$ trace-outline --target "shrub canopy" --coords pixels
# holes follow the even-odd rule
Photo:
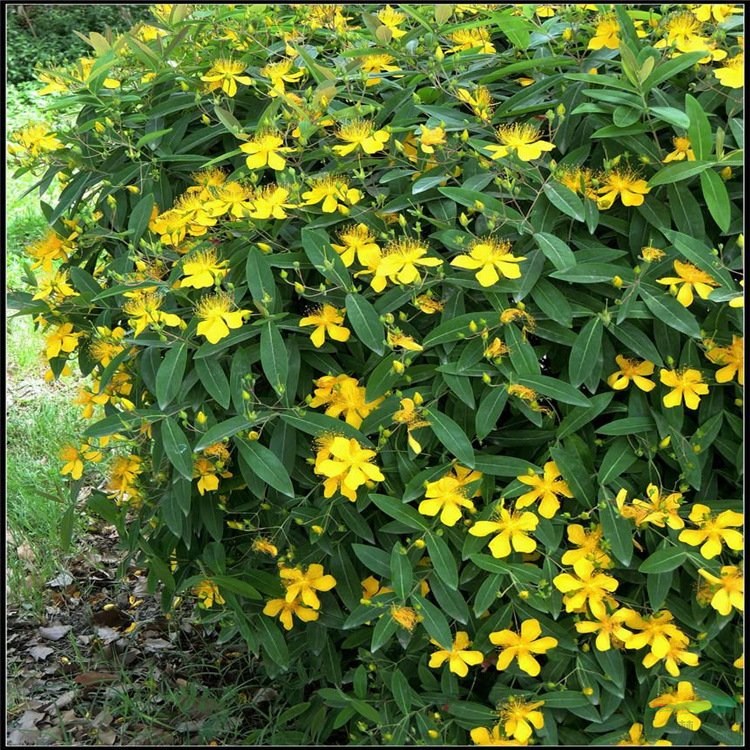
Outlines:
[[[78,398],[89,425],[85,444],[67,446],[60,465],[77,492],[89,463],[104,461],[108,479],[92,492],[87,505],[116,525],[127,549],[162,587],[165,607],[177,596],[196,596],[205,623],[221,626],[221,640],[243,639],[271,677],[288,676],[287,709],[271,742],[570,744],[670,741],[675,744],[736,744],[742,603],[741,466],[743,347],[741,314],[742,12],[733,6],[456,5],[154,5],[153,20],[115,38],[91,33],[92,58],[42,76],[51,107],[76,111],[74,128],[36,122],[10,139],[20,170],[39,169],[42,193],[57,179],[65,186],[55,206],[43,204],[50,234],[28,249],[30,291],[11,300],[44,328],[52,378],[75,362],[91,379]]]

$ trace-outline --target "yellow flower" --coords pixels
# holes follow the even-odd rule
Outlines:
[[[711,276],[691,263],[675,260],[673,264],[677,275],[672,277],[665,277],[658,279],[657,283],[673,286],[680,285],[677,299],[683,306],[688,307],[694,302],[693,289],[697,292],[700,298],[706,300],[715,287],[720,286]]]
[[[495,337],[485,349],[483,355],[486,359],[498,360],[509,351],[507,347],[499,338]]]
[[[198,193],[202,199],[208,200],[212,194],[212,189],[222,186],[226,181],[226,175],[221,169],[215,168],[209,168],[190,175],[194,184],[187,188],[187,193]]]
[[[209,195],[213,195],[213,199],[206,202],[204,208],[211,216],[218,217],[227,214],[238,219],[246,217],[251,209],[251,195],[249,189],[235,181],[222,182],[218,185],[212,185],[208,188]]]
[[[493,557],[500,559],[509,556],[513,549],[517,552],[530,553],[536,549],[537,543],[525,532],[534,531],[538,525],[539,519],[533,512],[510,512],[504,508],[499,508],[496,520],[478,521],[468,530],[472,536],[482,537],[492,534],[496,534],[488,545]]]
[[[557,639],[548,636],[540,638],[542,630],[537,619],[528,619],[521,623],[520,634],[507,629],[490,633],[489,640],[494,645],[503,647],[498,656],[497,669],[502,670],[506,669],[514,659],[517,659],[519,668],[534,678],[541,672],[541,666],[533,654],[543,654],[558,645]]]
[[[724,4],[713,3],[699,5],[692,7],[692,12],[699,21],[704,22],[713,20],[717,23],[723,23],[731,14],[743,12],[741,6],[737,6],[730,4]]]
[[[435,146],[441,146],[446,144],[446,132],[443,127],[438,126],[431,129],[424,125],[421,126],[420,143],[420,148],[424,153],[433,154],[435,151]]]
[[[661,739],[657,740],[653,743],[647,742],[643,735],[643,725],[640,723],[633,723],[628,731],[628,734],[616,744],[619,746],[631,746],[644,745],[646,746],[652,744],[658,746],[669,746],[672,744],[670,741]]]
[[[64,301],[66,297],[78,296],[78,293],[69,285],[68,271],[54,271],[52,274],[37,281],[37,287],[38,291],[32,298],[32,300],[43,299],[49,299],[52,304],[56,305]]]
[[[451,475],[447,475],[438,480],[426,483],[425,498],[418,507],[418,512],[423,515],[431,517],[440,514],[440,521],[447,526],[453,526],[461,519],[462,513],[461,508],[465,508],[472,512],[476,509],[474,504],[467,496],[459,480]]]
[[[359,59],[364,72],[369,74],[387,72],[399,70],[399,66],[391,64],[396,60],[393,56],[388,54],[372,54],[363,56]],[[376,85],[383,79],[369,75],[365,86],[370,87]]]
[[[386,5],[386,7],[377,13],[377,17],[380,22],[390,30],[394,39],[399,39],[408,33],[398,27],[406,19],[406,15],[394,9],[389,5]]]
[[[429,315],[441,312],[444,308],[444,304],[439,300],[434,298],[429,290],[427,293],[417,296],[414,301],[415,306],[422,312]]]
[[[344,321],[345,311],[338,309],[331,305],[326,303],[301,319],[299,325],[303,327],[308,326],[316,326],[310,337],[315,347],[319,348],[324,346],[326,334],[333,340],[339,342],[345,342],[349,340],[351,331],[341,325]]]
[[[272,133],[264,133],[256,136],[240,146],[240,150],[247,154],[246,165],[249,169],[259,169],[267,166],[274,170],[279,171],[284,169],[286,164],[285,158],[281,154],[293,152],[293,148],[284,146],[282,138]]]
[[[414,351],[418,352],[423,351],[423,347],[411,336],[404,334],[398,329],[394,329],[387,332],[387,344],[392,348],[401,348],[408,351]]]
[[[327,498],[332,497],[337,486],[342,495],[352,502],[356,501],[356,495],[358,488],[368,482],[379,482],[385,479],[380,469],[372,462],[376,455],[376,451],[361,447],[356,439],[337,436],[331,441],[328,451],[331,457],[316,462],[315,473],[325,476],[330,480],[335,480],[335,484],[326,482],[324,496]]]
[[[352,265],[356,257],[359,263],[364,266],[374,266],[380,258],[380,250],[370,229],[364,223],[351,225],[338,233],[340,244],[331,243],[332,248],[338,253],[347,268]]]
[[[339,139],[345,141],[345,144],[333,146],[332,151],[341,156],[345,156],[360,148],[369,155],[382,151],[385,144],[390,138],[390,134],[385,130],[374,130],[373,122],[357,119],[340,127],[336,134]]]
[[[67,261],[69,252],[72,248],[68,246],[64,240],[53,230],[49,230],[42,239],[25,248],[25,251],[34,261],[31,266],[32,270],[41,267],[48,274],[52,273],[52,262],[56,260]]]
[[[637,360],[629,359],[621,355],[617,355],[615,359],[620,369],[608,377],[607,384],[615,390],[622,390],[628,387],[631,381],[641,390],[645,392],[649,392],[657,385],[652,381],[646,378],[654,373],[654,363],[647,360]]]
[[[134,483],[143,471],[141,457],[134,455],[117,456],[111,464],[107,490],[115,494],[121,501],[126,495],[135,493]]]
[[[744,52],[741,52],[735,56],[726,60],[723,66],[713,71],[715,76],[723,86],[736,89],[744,87]]]
[[[284,95],[285,91],[285,82],[294,83],[300,80],[304,76],[304,71],[300,70],[292,72],[293,64],[293,60],[288,59],[284,59],[279,61],[267,64],[260,70],[260,74],[271,81],[271,88],[268,96],[273,97]]]
[[[679,681],[676,691],[670,690],[658,696],[649,702],[649,707],[658,709],[653,720],[653,725],[656,729],[666,725],[673,713],[677,724],[691,731],[697,731],[701,725],[701,720],[695,714],[709,710],[713,706],[708,700],[702,700],[697,696],[691,683],[687,681]]]
[[[598,195],[597,204],[600,209],[605,210],[611,207],[619,196],[623,206],[639,206],[643,204],[645,196],[650,190],[646,181],[630,170],[613,170],[599,177],[602,186],[597,191]]]
[[[357,380],[345,374],[335,376],[322,376],[314,382],[317,387],[310,402],[312,409],[323,405],[327,406],[325,413],[330,416],[338,417],[343,414],[346,422],[355,428],[359,428],[366,417],[383,401],[383,397],[367,402],[366,397],[366,389],[359,386]]]
[[[60,449],[59,458],[65,462],[60,472],[62,476],[70,474],[72,480],[76,480],[80,479],[83,473],[84,465],[79,450],[72,445],[66,444]]]
[[[216,218],[210,215],[202,198],[197,193],[184,193],[178,200],[173,209],[174,213],[182,217],[182,221],[185,223],[187,231],[191,236],[200,236],[206,234],[207,228],[216,225]]]
[[[603,550],[601,546],[603,533],[601,527],[594,525],[588,530],[579,524],[572,524],[567,526],[567,532],[568,540],[578,548],[566,551],[561,558],[562,565],[572,565],[579,559],[585,558],[590,560],[599,567],[603,568],[611,566],[612,562],[610,558]]]
[[[488,88],[480,85],[475,88],[473,93],[466,89],[459,88],[456,92],[456,95],[460,101],[466,104],[471,108],[475,115],[485,122],[489,122],[492,117],[493,102],[491,94]]]
[[[665,524],[675,530],[684,528],[684,521],[679,515],[679,508],[683,498],[682,493],[676,492],[663,495],[657,486],[651,483],[646,487],[646,494],[648,498],[648,502],[634,497],[632,504],[638,515],[638,526],[647,523],[651,523],[663,529]]]
[[[129,323],[134,329],[134,336],[139,335],[146,327],[154,325],[165,325],[171,327],[185,327],[184,323],[178,315],[160,310],[163,300],[157,292],[139,292],[123,305],[123,310],[128,317]]]
[[[706,357],[714,364],[722,365],[722,368],[716,372],[716,382],[721,383],[730,382],[736,375],[738,384],[744,386],[744,338],[733,335],[731,344],[725,347],[713,346],[706,350]]]
[[[613,14],[603,14],[597,17],[595,34],[588,43],[588,49],[593,50],[598,50],[603,48],[610,49],[618,49],[620,43],[619,36],[620,26]]]
[[[255,195],[251,198],[251,206],[248,216],[251,218],[265,220],[270,218],[279,219],[286,219],[287,215],[284,209],[291,208],[295,206],[286,202],[289,195],[289,190],[273,184],[262,186]]]
[[[322,207],[323,213],[333,213],[337,210],[342,211],[347,208],[346,204],[354,205],[360,201],[362,196],[360,191],[349,187],[349,181],[344,177],[333,175],[326,175],[313,180],[309,191],[302,194],[301,198],[307,202],[303,205],[314,205],[323,201]],[[334,250],[338,247],[334,245]]]
[[[688,638],[673,621],[674,617],[669,611],[663,610],[652,615],[644,617],[631,609],[622,609],[623,620],[629,629],[641,631],[632,634],[625,639],[625,648],[637,650],[650,646],[652,654],[658,659],[666,658],[672,642],[687,644]]]
[[[555,148],[553,144],[543,140],[538,127],[532,124],[525,124],[516,123],[509,125],[502,125],[496,133],[501,145],[487,145],[486,150],[492,153],[491,159],[495,160],[506,157],[510,153],[515,153],[520,160],[527,162],[540,158],[543,152],[549,152]]]
[[[722,543],[732,550],[740,552],[743,548],[743,537],[741,533],[733,528],[744,525],[744,518],[743,514],[728,510],[713,515],[709,506],[697,503],[692,506],[689,518],[699,529],[684,529],[678,537],[679,541],[692,546],[702,545],[700,551],[703,557],[710,560],[722,553]]]
[[[199,288],[210,287],[220,282],[226,274],[227,261],[219,261],[214,250],[204,250],[193,254],[183,262],[183,273],[185,277],[180,282],[180,287],[188,287]]]
[[[216,474],[217,470],[212,461],[204,457],[196,457],[193,463],[193,476],[198,479],[197,486],[200,495],[203,496],[206,491],[214,491],[218,489],[219,485],[219,480]]]
[[[691,145],[689,138],[685,136],[680,136],[672,138],[674,150],[663,159],[663,163],[686,160],[689,161],[694,161],[696,157]]]
[[[393,589],[386,586],[381,586],[380,582],[372,576],[369,576],[361,581],[363,592],[363,598],[369,600],[370,600],[377,596],[382,594],[391,593]]]
[[[278,554],[278,548],[266,538],[256,538],[251,545],[252,550],[263,554],[267,554],[275,558]]]
[[[499,712],[505,734],[510,738],[517,740],[525,745],[531,737],[533,732],[532,728],[539,730],[544,727],[544,718],[542,712],[537,709],[544,704],[544,701],[529,702],[522,698],[511,698],[499,708]]]
[[[416,266],[435,267],[440,265],[444,262],[439,258],[426,257],[429,248],[420,241],[408,238],[392,242],[388,244],[378,262],[370,285],[377,292],[382,292],[389,281],[394,284],[406,285],[421,282],[421,277]]]
[[[664,251],[658,248],[651,246],[645,246],[641,248],[641,254],[640,258],[647,263],[655,262],[662,259],[665,255]]]
[[[150,230],[160,235],[160,241],[165,244],[174,246],[178,245],[185,239],[186,235],[188,221],[188,217],[173,209],[170,209],[153,217],[148,226]]]
[[[412,434],[413,430],[429,425],[428,421],[422,419],[418,410],[418,406],[422,404],[422,397],[418,392],[414,394],[414,398],[404,398],[400,399],[400,403],[401,409],[395,412],[393,416],[394,421],[398,423],[405,424],[407,428],[408,442],[409,446],[415,454],[421,453],[421,446]]]
[[[478,28],[459,29],[449,35],[454,45],[450,48],[453,52],[474,50],[478,48],[478,54],[492,54],[497,51],[490,39],[489,31],[485,28]]]
[[[679,406],[684,398],[686,408],[693,410],[698,408],[701,396],[708,394],[709,386],[703,382],[701,373],[694,369],[688,368],[682,371],[661,369],[660,374],[661,383],[673,389],[672,391],[663,397],[664,407],[671,408]]]
[[[608,595],[617,589],[618,581],[614,578],[600,572],[596,572],[595,566],[590,560],[583,558],[576,561],[573,566],[575,577],[569,573],[561,573],[553,579],[554,586],[564,594],[563,601],[566,606],[566,612],[581,611],[588,603],[588,608],[597,619],[602,619],[606,614],[605,601],[611,602],[613,598]]]
[[[311,564],[304,570],[298,567],[290,568],[282,568],[279,573],[286,590],[285,601],[290,603],[300,598],[303,604],[315,610],[320,610],[320,601],[315,591],[327,592],[336,586],[336,580],[331,574],[324,574],[324,567],[319,564]]]
[[[471,644],[467,631],[457,631],[453,644],[446,648],[432,639],[429,641],[440,649],[430,655],[429,668],[439,668],[447,659],[449,666],[449,671],[456,674],[460,677],[465,677],[468,673],[468,667],[481,664],[484,658],[481,651],[467,650]]]
[[[83,334],[83,332],[73,332],[73,323],[63,323],[54,331],[46,336],[46,349],[45,351],[47,359],[50,360],[58,356],[62,353],[66,354],[74,351],[78,345],[78,340]]]
[[[560,182],[574,192],[584,196],[593,200],[597,200],[597,194],[593,182],[594,178],[592,170],[587,168],[563,166],[556,169],[553,176]]]
[[[263,614],[272,617],[278,616],[281,623],[287,632],[293,628],[293,616],[304,622],[316,621],[319,617],[319,612],[304,605],[298,601],[288,601],[282,598],[268,600],[263,610]]]
[[[491,731],[484,727],[477,727],[470,730],[470,734],[473,744],[480,746],[515,746],[523,744],[515,740],[506,738],[502,733],[500,725],[495,725]]]
[[[13,133],[8,137],[13,143],[9,148],[10,154],[18,154],[26,151],[32,157],[37,156],[45,152],[61,149],[65,146],[56,136],[46,123],[33,123],[28,125],[23,129]]]
[[[559,495],[572,499],[573,495],[554,461],[548,461],[543,468],[543,475],[537,475],[532,472],[517,477],[518,481],[533,488],[532,490],[522,495],[517,499],[515,507],[519,509],[529,506],[536,501],[540,500],[538,511],[541,516],[547,519],[553,518],[560,508]]]
[[[654,48],[659,49],[669,47],[675,49],[675,54],[702,51],[710,54],[699,62],[722,59],[726,56],[726,51],[715,49],[715,43],[706,37],[701,35],[702,25],[698,18],[689,10],[683,10],[671,14],[664,19],[663,26],[665,37],[654,44]]]
[[[516,257],[510,252],[511,246],[509,242],[490,237],[476,239],[471,242],[469,254],[459,255],[451,261],[451,265],[459,268],[477,271],[475,277],[482,287],[489,287],[498,282],[501,278],[516,279],[521,278],[521,272],[518,265],[526,257]]]
[[[237,83],[248,85],[254,83],[250,77],[241,75],[244,71],[246,67],[245,63],[224,59],[220,59],[215,62],[211,68],[201,79],[209,83],[208,88],[210,92],[220,88],[229,96],[234,97],[238,90]]]
[[[698,570],[699,574],[711,584],[712,597],[710,601],[711,606],[720,614],[724,616],[730,615],[733,607],[740,612],[744,612],[744,577],[739,566],[722,566],[719,577],[715,576],[702,568]]]
[[[688,643],[687,638],[683,639],[670,640],[667,652],[660,658],[652,651],[645,655],[642,662],[645,667],[649,669],[656,665],[659,662],[663,660],[666,671],[673,677],[678,677],[680,674],[680,664],[685,664],[692,667],[698,666],[699,658],[697,654],[687,650]]]
[[[225,605],[225,601],[221,594],[217,585],[213,582],[209,580],[203,580],[196,585],[193,590],[199,601],[199,607],[206,609],[213,607],[214,604]]]
[[[627,616],[624,610],[619,610],[611,614],[605,612],[593,620],[582,620],[575,623],[576,632],[584,634],[598,633],[594,643],[596,649],[600,651],[609,651],[612,647],[612,638],[616,639],[616,642],[625,643],[632,633],[623,626],[623,621]]]
[[[244,317],[251,314],[249,310],[232,310],[233,300],[228,294],[224,292],[205,296],[198,302],[195,311],[197,317],[202,320],[198,324],[196,331],[198,335],[204,336],[213,345],[230,334],[230,329],[236,329],[242,327]]]
[[[409,631],[413,631],[417,624],[421,619],[415,610],[409,607],[392,605],[390,609],[391,618],[403,628]]]

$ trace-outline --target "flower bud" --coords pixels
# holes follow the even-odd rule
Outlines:
[[[426,545],[425,541],[422,539],[418,539],[413,542],[414,546],[418,549],[424,549]]]
[[[586,686],[588,687],[584,687],[582,691],[585,696],[590,696],[594,694],[594,692],[593,688]]]
[[[248,440],[252,441],[256,441],[258,440],[260,435],[257,431],[253,430],[249,432],[247,436]]]
[[[392,369],[395,373],[399,374],[403,374],[405,370],[404,364],[400,361],[397,360],[392,363]]]
[[[574,34],[572,28],[568,27],[563,30],[562,35],[562,39],[566,42],[570,42],[573,38]]]
[[[621,288],[623,284],[623,279],[619,276],[617,275],[612,278],[612,285],[616,288]]]
[[[726,166],[720,171],[720,175],[722,179],[726,181],[732,178],[733,172],[730,166]]]
[[[443,62],[445,55],[440,46],[438,46],[435,50],[434,55],[435,59],[439,62]]]
[[[196,415],[196,423],[199,425],[204,425],[207,421],[207,416],[201,411],[199,411]]]

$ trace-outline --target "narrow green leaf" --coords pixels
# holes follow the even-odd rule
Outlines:
[[[391,552],[389,564],[390,574],[391,581],[395,592],[400,599],[406,599],[410,593],[414,579],[412,566],[408,556],[401,543],[395,542]]]
[[[261,645],[268,655],[271,660],[284,669],[288,668],[289,662],[289,652],[285,639],[278,627],[270,620],[269,616],[260,614],[257,619],[259,640]]]
[[[561,439],[576,432],[582,427],[592,421],[603,412],[612,400],[615,392],[611,391],[592,396],[590,400],[591,407],[573,407],[560,423],[557,432],[558,439]]]
[[[288,369],[289,357],[282,336],[274,323],[269,320],[261,328],[260,344],[261,366],[270,384],[279,397],[283,397],[286,392],[286,383],[288,375]]]
[[[425,408],[426,415],[433,433],[448,451],[457,458],[464,465],[469,468],[473,468],[475,460],[474,452],[470,441],[459,425],[453,419],[433,408]]]
[[[631,523],[620,515],[616,507],[614,499],[602,503],[599,514],[604,536],[609,543],[613,554],[623,566],[628,567],[633,556],[633,527]]]
[[[355,293],[349,293],[346,297],[346,307],[347,317],[358,339],[367,347],[379,355],[383,355],[385,348],[385,334],[384,327],[374,306],[364,297]]]
[[[507,390],[503,387],[493,387],[488,390],[481,400],[475,416],[475,426],[477,437],[481,440],[488,436],[495,427],[506,403],[508,398]]]
[[[425,531],[430,528],[428,522],[412,507],[403,503],[397,499],[389,496],[371,493],[368,496],[377,507],[387,515],[408,527],[420,531]]]
[[[563,185],[555,181],[544,183],[543,189],[545,194],[552,204],[565,214],[577,221],[584,222],[584,210],[581,198],[571,190]]]
[[[668,544],[653,553],[639,565],[638,571],[647,574],[664,573],[669,572],[681,566],[687,558],[687,554],[685,550]]]
[[[137,248],[141,238],[145,232],[148,226],[154,202],[153,194],[148,193],[140,199],[131,212],[128,222],[128,232],[130,235],[130,241]]]
[[[378,547],[370,546],[357,543],[351,544],[352,550],[358,559],[372,572],[381,577],[388,577],[390,574],[390,567],[389,556],[385,551]]]
[[[549,450],[552,457],[575,498],[591,509],[596,503],[596,495],[593,483],[589,474],[575,450],[558,446],[551,446]]]
[[[569,370],[570,384],[576,388],[586,381],[596,365],[601,352],[602,332],[603,327],[601,318],[597,315],[590,320],[583,328],[579,334],[571,350],[569,361]]]
[[[410,598],[416,609],[422,617],[422,624],[429,635],[444,648],[450,649],[453,643],[453,639],[449,623],[441,611],[433,604],[419,595],[413,594]]]
[[[695,154],[696,160],[708,159],[712,152],[712,130],[707,116],[703,108],[696,98],[689,94],[685,94],[685,111],[690,120],[690,125],[688,129],[688,136]]]
[[[454,556],[446,542],[443,539],[432,532],[428,532],[426,538],[427,550],[436,573],[445,585],[454,590],[458,589],[458,570]]]
[[[301,232],[303,250],[314,267],[328,280],[346,290],[351,289],[351,279],[348,271],[341,258],[331,246],[326,231],[319,229],[304,228]]]
[[[540,375],[532,376],[528,375],[516,378],[518,384],[531,388],[541,394],[554,399],[563,403],[567,403],[572,405],[586,407],[591,405],[590,401],[579,391],[568,383],[562,381],[548,376]]]
[[[391,678],[390,689],[396,703],[403,714],[407,714],[411,708],[413,697],[413,692],[406,678],[400,670],[396,666]],[[444,7],[446,6],[436,6],[436,8]]]
[[[655,187],[661,185],[674,183],[688,179],[704,172],[714,166],[715,162],[709,161],[684,161],[686,162],[673,163],[669,164],[661,169],[648,181],[649,187]]]
[[[192,482],[193,466],[193,460],[191,447],[184,433],[174,417],[166,417],[161,423],[161,435],[166,455],[170,462],[181,475]]]
[[[558,270],[566,270],[576,264],[575,255],[568,245],[562,240],[554,235],[548,233],[540,232],[533,235],[535,241],[544,254]]]
[[[728,192],[725,184],[720,175],[712,170],[701,173],[700,178],[702,192],[707,204],[710,214],[723,233],[727,232],[729,228],[731,220],[731,206]]]
[[[197,452],[213,444],[234,436],[250,428],[254,423],[241,416],[235,416],[212,427],[203,435],[199,439],[192,451]]]
[[[296,497],[295,491],[287,471],[277,456],[270,450],[258,442],[235,437],[234,441],[240,452],[244,457],[251,471],[270,487],[290,497]]]
[[[604,456],[599,467],[598,476],[600,485],[606,485],[611,483],[615,480],[631,467],[638,459],[636,455],[630,447],[628,442],[625,438],[615,439],[610,446]]]
[[[210,396],[212,396],[224,409],[228,408],[231,402],[231,397],[229,381],[219,361],[213,358],[203,358],[195,360],[195,367],[201,382]]]

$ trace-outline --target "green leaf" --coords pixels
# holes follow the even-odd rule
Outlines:
[[[272,310],[277,294],[273,273],[266,257],[258,248],[252,246],[247,249],[246,272],[246,279],[251,296],[256,305],[260,305],[264,309]]]
[[[275,454],[257,441],[250,441],[234,436],[234,441],[247,463],[251,471],[270,487],[290,497],[296,497],[296,493],[286,469]]]
[[[381,577],[388,577],[390,573],[389,555],[379,547],[370,546],[357,543],[352,543],[351,548],[358,559],[371,571]]]
[[[393,546],[390,557],[389,566],[391,580],[395,592],[400,599],[406,599],[410,593],[414,579],[412,566],[406,551],[400,542],[396,541]]]
[[[613,421],[596,428],[597,433],[610,436],[621,436],[641,433],[656,430],[656,425],[651,417],[645,416],[643,417],[629,417]]]
[[[584,209],[582,200],[577,194],[565,186],[555,181],[544,183],[543,191],[552,204],[565,214],[579,222],[584,222]]]
[[[628,567],[633,556],[633,528],[631,523],[619,514],[614,499],[602,503],[599,514],[604,536],[609,543],[613,554],[623,566]]]
[[[730,272],[722,266],[708,245],[701,240],[681,232],[665,229],[663,233],[679,252],[692,263],[728,288],[734,290],[735,283]]]
[[[370,650],[374,653],[387,644],[400,627],[398,623],[387,614],[379,617],[372,630],[372,637],[370,646]]]
[[[213,444],[234,436],[241,432],[250,428],[254,423],[241,416],[235,416],[212,427],[203,435],[199,439],[192,451],[197,452]]]
[[[358,339],[367,347],[379,355],[383,355],[385,348],[385,334],[384,327],[374,306],[364,297],[355,293],[349,293],[346,297],[346,307],[347,317]]]
[[[630,447],[626,439],[622,438],[614,441],[610,446],[602,459],[599,467],[598,476],[600,485],[605,485],[611,483],[626,471],[639,459]]]
[[[352,285],[349,273],[341,258],[331,246],[327,234],[324,230],[304,228],[301,232],[303,250],[314,267],[328,280],[346,290],[350,289]]]
[[[533,346],[529,344],[524,335],[519,329],[512,325],[506,328],[505,333],[505,343],[509,351],[509,358],[514,371],[520,376],[538,376],[540,372],[539,358]]]
[[[691,143],[697,161],[709,158],[712,152],[712,130],[707,116],[698,100],[690,94],[685,94],[685,111],[690,120],[690,125],[688,128],[688,137]]]
[[[413,594],[410,598],[416,609],[422,617],[422,624],[429,635],[444,648],[450,649],[453,643],[453,639],[449,623],[441,611],[434,605],[419,595]]]
[[[558,446],[551,446],[549,450],[552,457],[575,498],[591,509],[596,503],[596,496],[590,475],[575,450]]]
[[[592,396],[590,400],[591,407],[573,407],[560,423],[557,432],[557,437],[561,439],[576,432],[582,427],[592,421],[604,411],[612,400],[615,392],[611,391]]]
[[[583,328],[579,334],[571,350],[569,361],[569,370],[570,384],[575,387],[580,386],[592,372],[597,363],[601,352],[602,332],[603,327],[601,318],[597,315],[590,320]]]
[[[686,113],[679,109],[673,107],[663,106],[649,106],[649,113],[655,115],[660,119],[665,122],[683,130],[687,129],[691,123]]]
[[[531,291],[532,298],[536,305],[551,319],[566,328],[572,328],[572,310],[569,302],[567,298],[558,288],[558,287],[546,279],[540,279]]]
[[[161,435],[166,455],[170,462],[181,475],[192,482],[193,460],[191,446],[182,430],[174,417],[166,417],[161,424]]]
[[[289,357],[282,337],[275,324],[270,320],[265,322],[261,328],[260,344],[261,364],[264,373],[270,384],[279,397],[283,397],[286,392],[286,384],[288,372]]]
[[[658,350],[650,338],[642,331],[634,325],[628,322],[623,322],[611,326],[607,329],[609,333],[627,347],[630,351],[644,359],[652,362],[656,365],[663,367],[664,363],[662,358]],[[613,365],[613,371],[616,369]]]
[[[714,166],[715,162],[709,161],[699,161],[695,160],[669,164],[661,169],[648,181],[649,187],[655,187],[661,185],[669,184],[688,179],[694,176],[702,173]]]
[[[148,226],[154,202],[153,194],[148,193],[140,199],[131,212],[128,222],[128,232],[131,236],[130,241],[137,248],[141,238],[145,232]]]
[[[493,431],[508,399],[508,394],[506,389],[502,387],[493,387],[488,390],[486,394],[482,397],[475,415],[475,427],[478,439],[482,440]]]
[[[260,644],[266,652],[270,659],[285,670],[289,664],[289,652],[285,639],[278,627],[272,622],[268,616],[260,614],[257,619],[259,640]]]
[[[647,575],[646,582],[646,586],[650,607],[657,612],[663,606],[670,590],[674,575],[674,570],[664,572],[652,573]]]
[[[400,670],[396,666],[391,678],[390,689],[396,703],[403,714],[407,714],[411,707],[414,694],[409,684],[407,679]],[[436,8],[445,8],[445,6],[436,6]]]
[[[137,150],[148,144],[152,144],[151,148],[154,150],[157,145],[156,141],[161,139],[165,135],[171,132],[172,127],[164,129],[150,132],[139,138],[135,145],[135,149]]]
[[[667,325],[684,334],[693,338],[701,338],[700,327],[695,317],[682,305],[664,290],[651,290],[642,285],[640,291],[641,297],[655,318],[662,321]]]
[[[224,409],[228,408],[231,402],[231,398],[229,381],[219,361],[213,358],[203,358],[195,360],[195,367],[201,382],[210,396],[212,396]]]
[[[452,419],[433,407],[424,410],[433,433],[448,451],[453,455],[464,465],[469,468],[474,468],[475,457],[471,442],[459,425]]]
[[[531,376],[530,375],[516,377],[516,379],[519,384],[530,388],[545,396],[552,398],[560,402],[578,406],[586,407],[591,405],[590,401],[574,387],[567,383],[551,377],[542,375]]]
[[[156,391],[157,401],[160,409],[164,409],[175,397],[181,386],[187,362],[187,346],[186,342],[181,342],[168,350],[156,374]]]
[[[241,579],[235,576],[219,575],[212,575],[212,582],[227,590],[246,598],[260,601],[263,597],[253,586]]]
[[[425,537],[428,552],[435,571],[445,585],[453,590],[457,590],[458,586],[458,570],[454,556],[446,542],[439,536],[432,532],[428,532]]]
[[[643,92],[647,93],[656,86],[675,77],[681,72],[691,67],[703,57],[705,57],[705,52],[688,52],[659,63],[643,83]]]
[[[280,418],[289,425],[306,434],[316,437],[327,434],[340,434],[346,437],[355,439],[367,448],[374,448],[373,443],[360,431],[343,421],[324,414],[320,414],[310,411],[305,411],[301,414],[291,413],[281,414]]]
[[[227,129],[231,134],[236,136],[242,133],[243,128],[241,124],[230,111],[215,104],[214,109],[216,116],[219,120]]]
[[[425,531],[429,529],[429,523],[412,507],[403,503],[399,500],[389,496],[371,493],[368,496],[377,507],[387,515],[408,527],[420,531]]]
[[[580,707],[589,707],[591,704],[588,698],[580,692],[569,690],[562,690],[560,691],[540,694],[535,696],[535,700],[543,700],[545,708],[563,708],[568,709]]]
[[[482,473],[494,476],[511,477],[516,477],[527,473],[528,469],[536,470],[538,468],[532,463],[526,460],[507,456],[494,456],[481,452],[477,457],[474,468]]]
[[[645,574],[653,574],[670,572],[681,566],[687,558],[687,554],[685,550],[671,545],[667,542],[639,565],[638,571]]]
[[[702,192],[711,216],[722,231],[722,232],[728,232],[731,220],[731,206],[728,192],[725,184],[720,175],[712,170],[701,173],[700,178]]]

